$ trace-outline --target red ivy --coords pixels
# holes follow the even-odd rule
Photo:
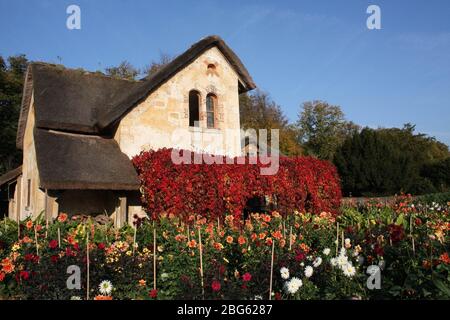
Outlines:
[[[254,164],[248,164],[248,159],[242,164],[236,164],[237,158],[233,159],[233,164],[174,164],[171,159],[172,149],[160,149],[162,150],[144,152],[133,158],[133,163],[137,170],[141,181],[143,194],[142,199],[145,207],[150,216],[155,219],[162,214],[171,214],[185,218],[194,213],[214,218],[219,217],[226,213],[231,213],[237,217],[241,217],[247,202],[250,198],[268,196],[277,201],[277,211],[285,215],[291,213],[295,210],[306,211],[317,214],[324,211],[336,214],[340,205],[341,193],[339,178],[335,167],[329,162],[309,157],[280,157],[279,169],[276,175],[261,175],[260,169],[269,166],[260,163]]]

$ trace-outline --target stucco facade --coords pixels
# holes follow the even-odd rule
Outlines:
[[[21,220],[31,216],[36,217],[45,210],[45,200],[46,202],[45,192],[39,188],[39,173],[36,158],[36,154],[33,131],[35,125],[34,102],[34,98],[32,95],[27,124],[25,129],[23,149],[23,160],[21,181],[17,185],[22,196],[18,199],[20,208],[19,217]]]

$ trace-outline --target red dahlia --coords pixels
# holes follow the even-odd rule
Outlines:
[[[213,291],[217,292],[218,291],[221,289],[221,285],[219,281],[213,281],[211,285]]]
[[[49,247],[52,249],[54,249],[58,246],[58,242],[55,240],[51,240],[49,243]]]
[[[29,272],[25,271],[20,271],[20,278],[24,279],[22,280],[27,280],[29,277]]]
[[[246,273],[242,276],[242,278],[244,282],[248,282],[252,279],[252,275],[248,272]]]
[[[152,289],[151,291],[150,289],[149,295],[151,298],[156,299],[157,297],[158,291],[156,289]]]

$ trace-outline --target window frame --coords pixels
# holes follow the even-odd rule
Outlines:
[[[217,129],[216,113],[217,111],[217,96],[213,93],[208,93],[206,97],[206,125],[207,129]],[[211,101],[212,103],[212,110],[208,110],[208,102]],[[212,113],[212,126],[209,125],[209,117]]]
[[[188,119],[189,123],[188,123],[190,128],[196,128],[200,127],[200,113],[201,99],[201,95],[199,91],[195,89],[193,89],[189,91],[188,98]],[[190,118],[194,116],[192,113],[193,107],[191,107],[191,97],[192,95],[196,95],[197,99],[197,106],[194,107],[198,110],[196,110],[196,119],[192,119]]]

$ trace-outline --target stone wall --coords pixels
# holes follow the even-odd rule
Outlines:
[[[184,149],[236,156],[241,154],[240,136],[238,78],[237,74],[217,48],[214,47],[206,51],[190,64],[152,93],[121,120],[116,132],[115,137],[121,148],[130,158],[144,150],[155,150],[165,147],[175,147]],[[192,89],[200,92],[200,127],[189,127],[189,93]],[[216,128],[208,129],[206,123],[206,95],[212,92],[217,98],[215,117]],[[214,68],[208,67],[213,64]]]

